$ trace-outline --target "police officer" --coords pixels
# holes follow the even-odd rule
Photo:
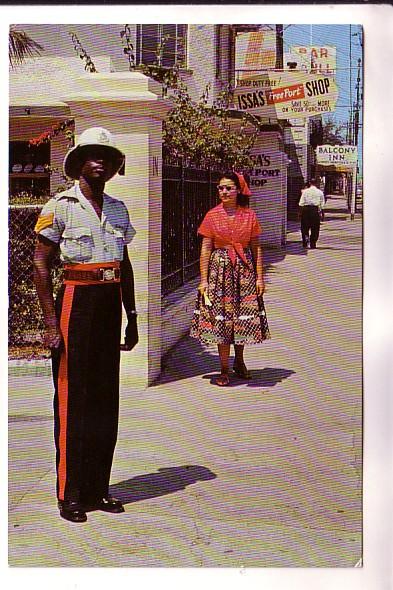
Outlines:
[[[58,504],[61,516],[70,522],[83,522],[87,520],[86,511],[98,509],[113,513],[125,512],[121,502],[109,496],[109,481],[118,428],[119,376],[122,302],[127,314],[126,342],[121,348],[131,351],[138,341],[137,318],[135,307],[133,271],[126,248],[134,233],[125,204],[103,192],[105,183],[124,166],[125,156],[116,146],[110,132],[103,128],[95,127],[83,131],[76,146],[67,153],[64,162],[64,171],[67,176],[78,181],[72,188],[52,197],[43,208],[35,227],[37,238],[34,259],[34,279],[45,322],[45,342],[52,352],[52,368],[55,392],[54,405]],[[59,248],[63,267],[63,284],[55,303],[50,272],[52,259]]]
[[[308,248],[308,243],[310,243],[310,248],[316,248],[316,244],[319,237],[320,225],[320,213],[323,209],[325,203],[323,192],[316,187],[316,181],[313,177],[309,182],[309,187],[303,189],[299,202],[301,222],[302,243],[304,248]]]

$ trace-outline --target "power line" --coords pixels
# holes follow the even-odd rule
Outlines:
[[[342,84],[336,83],[339,87],[342,94],[352,102],[352,96],[351,92],[352,90],[350,87],[350,93],[347,92],[345,86]],[[357,66],[355,64],[354,66],[350,65],[350,67],[336,68],[335,67],[335,71],[349,71],[351,79],[352,70],[356,70]],[[284,30],[290,26],[299,30],[303,33],[307,30],[304,28],[308,25],[287,25]],[[299,56],[297,56],[304,65],[309,66],[309,60],[299,54]],[[336,52],[348,59],[348,54],[336,46]],[[322,43],[321,39],[317,35],[316,39],[314,35],[314,39],[323,45],[328,45],[328,43]],[[284,38],[284,43],[288,49],[292,49],[293,45],[290,45]],[[361,35],[361,32],[353,34],[356,35]],[[351,62],[351,55],[350,57],[350,64]]]
[[[301,33],[308,32],[306,28],[304,27],[313,26],[311,25],[302,25],[292,24],[285,27],[287,28],[290,26],[296,29],[299,29]],[[337,53],[341,54],[342,56],[347,57],[348,53],[335,45]],[[320,37],[314,35],[314,29],[313,32],[313,38],[322,45],[328,45],[328,43],[322,41]],[[352,34],[358,36],[359,32]],[[339,26],[346,26],[344,25],[336,25]],[[325,25],[328,26],[330,25]]]

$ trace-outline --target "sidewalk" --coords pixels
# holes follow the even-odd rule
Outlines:
[[[120,428],[112,476],[111,493],[125,503],[125,515],[91,512],[86,524],[74,525],[59,518],[55,498],[54,448],[52,434],[52,387],[50,374],[37,368],[12,368],[9,383],[10,500],[9,539],[11,566],[212,567],[354,567],[361,557],[361,424],[362,418],[361,307],[362,221],[358,215],[353,222],[345,210],[345,199],[329,198],[317,250],[303,250],[297,223],[292,223],[286,250],[265,252],[267,287],[265,299],[272,339],[261,346],[246,348],[246,361],[254,377],[249,383],[236,380],[226,389],[210,384],[218,369],[217,353],[186,337],[165,359],[165,368],[160,382],[144,391],[122,390]]]

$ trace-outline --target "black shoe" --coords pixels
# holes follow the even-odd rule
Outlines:
[[[310,244],[310,248],[312,249],[316,249],[316,247],[317,247],[315,243],[311,243],[313,244]]]
[[[71,522],[77,523],[86,522],[87,520],[87,516],[84,510],[79,503],[71,501],[61,501],[58,503],[60,511],[60,516],[65,519]]]
[[[86,509],[93,510],[99,510],[111,513],[122,513],[125,511],[123,505],[120,500],[118,500],[110,496],[107,496],[97,501]]]

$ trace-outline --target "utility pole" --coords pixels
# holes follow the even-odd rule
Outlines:
[[[354,144],[358,146],[359,117],[360,105],[360,76],[361,60],[362,59],[358,58],[358,71],[356,89],[356,100],[354,116]]]
[[[349,67],[350,65],[349,74],[350,74],[349,81],[349,102],[350,106],[349,119],[349,132],[348,143],[352,145],[352,131],[353,127],[352,106],[352,36],[351,25],[349,25]]]
[[[354,141],[354,145],[357,146],[358,144],[359,119],[360,103],[360,74],[361,60],[362,59],[358,58],[358,69],[356,89],[356,102],[354,106],[353,137]],[[358,169],[356,165],[353,174],[353,180],[355,184],[354,190],[355,194],[354,198],[353,211],[351,211],[351,219],[354,219],[354,214],[356,211],[356,200],[358,180]]]
[[[278,24],[277,26],[276,24],[276,70],[283,70],[283,26],[282,24]]]

